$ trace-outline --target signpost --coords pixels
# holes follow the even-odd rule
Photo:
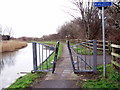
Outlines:
[[[112,4],[112,2],[94,2],[94,7],[105,7],[113,5]]]
[[[104,17],[104,7],[107,7],[112,5],[112,2],[94,2],[94,7],[102,7],[102,24],[103,38],[103,64],[104,66],[103,71],[104,71],[103,75],[106,76],[106,61],[105,48],[105,30]]]

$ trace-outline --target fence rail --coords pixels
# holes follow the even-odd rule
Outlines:
[[[97,51],[99,52],[103,52],[103,41],[101,40],[97,40]],[[90,40],[86,40],[78,39],[69,39],[69,42],[76,44],[77,43],[83,43],[87,41],[91,41]],[[111,48],[110,47],[111,43],[109,41],[105,41],[105,46],[106,50],[105,48],[107,54],[108,52],[110,55],[111,51]],[[89,45],[90,44],[92,46],[93,46],[93,43],[90,43],[86,45],[85,45],[88,49],[89,47]],[[59,41],[66,41],[66,39],[62,39]],[[94,47],[90,47],[92,50],[93,48]]]
[[[117,68],[118,66],[120,70],[120,45],[112,44],[111,43],[112,51],[111,53],[112,57],[112,61],[111,61],[113,65],[117,66]]]
[[[40,43],[35,42],[31,43],[33,44],[33,70],[34,72],[39,71],[52,71],[54,73],[56,61],[57,61],[57,57],[59,45],[59,41],[56,45],[56,47],[47,45]],[[55,52],[55,56],[54,54]]]

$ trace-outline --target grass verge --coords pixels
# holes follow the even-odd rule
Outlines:
[[[17,88],[15,89],[24,88],[31,87],[33,84],[34,83],[38,81],[38,80],[41,81],[43,77],[48,73],[44,72],[38,72],[36,73],[30,73],[24,76],[19,77],[16,81],[16,82],[12,84],[12,85],[8,87],[8,90],[12,88]]]
[[[106,79],[103,75],[103,64],[102,66],[98,66],[98,68],[97,68],[100,73],[101,74],[94,79],[90,79],[85,82],[82,87],[83,88],[116,88],[120,89],[120,76],[116,70],[115,72],[115,70],[112,66],[112,64],[107,64],[106,67]]]
[[[39,42],[42,43],[55,46],[57,43],[58,42],[52,41],[43,41]]]
[[[49,59],[45,62],[43,64],[43,69],[45,69],[53,67],[54,66],[50,63],[48,63],[48,62],[52,62],[53,59],[54,61],[55,52],[51,55],[50,60],[50,61],[49,60]],[[62,44],[59,44],[59,47],[57,59],[58,60],[62,52]],[[58,42],[54,42],[50,41],[51,42],[42,42],[42,43],[55,46],[57,43]],[[38,69],[42,68],[42,64],[41,67]],[[50,67],[47,67],[48,66]]]
[[[89,55],[93,55],[93,49],[90,49],[89,51],[89,49],[82,46],[82,55],[86,55],[84,54],[88,55],[91,54]],[[78,54],[81,54],[81,46],[78,46]],[[102,52],[97,52],[97,55],[102,55],[104,53]],[[72,49],[76,50],[74,51],[77,52],[77,48],[76,47]],[[76,45],[71,43],[70,42],[70,46]]]
[[[50,45],[54,46],[58,43],[54,41],[41,41],[43,42],[39,42],[41,43]],[[60,56],[62,52],[62,44],[59,44],[59,47],[57,59],[59,59]],[[53,56],[54,56],[54,55],[53,54]]]
[[[52,62],[53,59],[54,61],[55,52],[51,55],[50,60],[49,59],[45,62],[43,63],[43,69],[45,69],[53,67],[54,66],[50,63],[47,62]],[[48,44],[46,45],[56,46],[57,42],[53,41],[42,41],[38,43]],[[59,47],[57,59],[58,60],[62,52],[62,44],[59,44]],[[38,69],[41,69],[42,68],[42,64],[41,67]],[[48,66],[50,67],[47,67]]]

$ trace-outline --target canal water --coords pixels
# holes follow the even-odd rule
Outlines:
[[[18,77],[25,75],[26,74],[22,74],[25,72],[26,73],[32,72],[30,71],[33,70],[33,58],[32,47],[32,43],[29,43],[27,47],[20,49],[17,51],[4,53],[0,54],[0,89],[5,88],[6,88],[12,84],[14,82],[15,82]],[[46,53],[45,49],[44,52],[45,53]],[[46,54],[45,57],[43,58],[46,58]],[[49,52],[48,50],[47,52]]]
[[[2,88],[6,88],[10,85],[19,77],[23,75],[24,74],[19,73],[22,72],[31,72],[31,71],[33,68],[33,63],[32,58],[33,58],[32,54],[33,56],[32,51],[32,45],[30,42],[27,47],[20,49],[17,51],[12,52],[2,53],[2,55],[0,55],[0,80],[1,84],[0,85],[0,89]]]

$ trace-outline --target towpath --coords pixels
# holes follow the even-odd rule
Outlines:
[[[48,73],[46,77],[45,76],[44,80],[34,86],[34,88],[78,88],[81,86],[77,87],[76,85],[76,81],[79,80],[85,81],[86,79],[86,78],[82,76],[84,75],[78,75],[73,73],[73,70],[69,54],[68,49],[66,44],[63,44],[62,54],[61,55],[59,60],[56,65],[56,69],[54,74],[50,73]],[[99,60],[98,64],[102,64],[102,55],[100,56],[98,56],[98,62]],[[107,56],[107,63],[110,63],[111,57],[110,55],[108,58]]]

